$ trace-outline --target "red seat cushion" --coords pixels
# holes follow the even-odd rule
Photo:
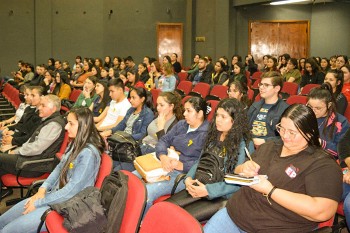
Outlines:
[[[171,195],[169,194],[170,195],[165,195],[160,197],[153,202],[153,205],[159,202],[161,202],[169,198]]]
[[[11,187],[20,186],[17,181],[16,176],[17,175],[10,174],[6,174],[2,176],[1,175],[1,180],[3,185],[6,186]],[[44,179],[46,179],[49,175],[49,173],[46,173],[42,175],[43,176],[33,178],[19,177],[19,181],[22,185],[27,186],[31,185],[33,181]]]
[[[46,219],[46,226],[49,232],[62,233],[68,233],[68,232],[63,226],[63,224],[64,218],[55,211],[51,211],[48,215]]]

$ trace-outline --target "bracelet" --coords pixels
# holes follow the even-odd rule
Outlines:
[[[275,190],[276,189],[278,188],[275,186],[273,186],[273,187],[268,194],[263,194],[266,198],[270,205],[272,205],[272,202],[271,204],[270,200],[272,194]]]

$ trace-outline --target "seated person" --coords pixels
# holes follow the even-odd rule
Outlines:
[[[55,83],[52,93],[53,94],[57,95],[61,100],[64,99],[69,99],[69,97],[71,93],[71,88],[69,84],[68,86],[68,75],[65,71],[59,70],[60,71],[56,72]]]
[[[170,177],[170,181],[162,181],[154,183],[147,183],[146,185],[148,197],[144,213],[145,214],[152,205],[155,200],[159,197],[170,193],[173,187],[177,175],[188,172],[192,166],[196,163],[200,156],[206,137],[209,123],[206,121],[207,111],[207,103],[201,97],[191,97],[184,103],[185,110],[184,114],[185,120],[180,121],[166,134],[160,139],[156,146],[156,156],[160,159],[163,169],[169,172]],[[172,158],[167,156],[169,148],[173,149],[180,155],[178,160]],[[185,188],[184,182],[180,182],[176,191],[179,192]],[[141,177],[137,171],[133,173]]]
[[[349,196],[350,190],[350,171],[349,173],[350,165],[350,142],[349,144],[350,138],[350,129],[348,129],[344,135],[344,137],[339,141],[338,146],[338,151],[340,162],[343,168],[344,166],[343,173],[343,192],[342,199],[344,203],[343,207],[346,221],[348,228],[350,227],[350,194]]]
[[[262,77],[261,81],[259,85],[259,92],[262,99],[258,102],[253,103],[250,107],[248,111],[249,124],[252,128],[252,133],[254,144],[258,146],[264,143],[265,141],[275,139],[279,136],[276,130],[276,125],[280,120],[281,115],[288,106],[280,97],[279,99],[279,94],[283,86],[283,81],[281,75],[277,72],[273,71],[271,72],[266,72]]]
[[[234,173],[234,169],[245,161],[246,155],[245,148],[249,148],[251,153],[255,149],[252,141],[245,110],[243,105],[236,99],[225,98],[219,102],[215,116],[209,127],[209,131],[204,145],[203,152],[198,162],[194,164],[187,174],[184,182],[187,189],[179,192],[170,197],[167,201],[178,204],[198,219],[200,221],[209,219],[200,219],[203,212],[207,216],[211,216],[221,208],[221,203],[229,198],[235,192],[239,190],[240,186],[225,183],[224,176],[227,173]],[[218,174],[216,179],[208,174]],[[210,154],[204,153],[207,151],[212,153]],[[204,208],[207,210],[197,211]],[[218,160],[218,164],[214,162]]]
[[[301,74],[298,68],[298,63],[297,59],[293,58],[290,58],[287,62],[286,69],[283,69],[284,73],[282,73],[282,74],[284,81],[289,82],[293,82],[298,84],[299,85],[301,81]]]
[[[204,82],[210,84],[211,84],[211,78],[212,80],[211,72],[209,69],[208,67],[207,69],[208,59],[204,57],[203,58],[199,58],[198,67],[194,72],[190,74],[188,79],[192,82],[193,85],[195,85],[199,82]]]
[[[108,87],[111,99],[112,99],[109,104],[104,110],[98,117],[94,117],[94,119],[96,126],[99,131],[104,131],[112,129],[116,126],[122,121],[131,105],[129,101],[124,94],[124,84],[122,80],[118,78],[119,79],[111,79],[109,82]]]
[[[105,147],[104,141],[99,135],[93,123],[93,118],[90,110],[86,108],[77,108],[70,111],[67,118],[68,122],[65,127],[72,141],[59,163],[54,170],[42,185],[34,196],[20,202],[0,216],[0,232],[17,232],[36,233],[40,222],[40,218],[45,211],[50,208],[49,205],[61,203],[69,199],[87,187],[94,186],[98,172],[100,167],[101,155]],[[74,169],[70,169],[72,164],[74,164]],[[44,225],[41,232],[46,230]],[[84,128],[86,130],[79,130]]]
[[[30,106],[31,100],[28,96],[31,95],[31,89],[26,85],[22,85],[20,88],[19,99],[20,97],[21,102],[17,110],[16,111],[14,116],[0,122],[0,140],[2,140],[2,134],[3,130],[7,128],[6,126],[14,125],[18,123],[22,117],[26,108]]]
[[[339,114],[344,115],[348,105],[348,102],[345,96],[342,92],[344,81],[344,75],[342,71],[340,70],[331,70],[326,73],[326,74],[324,82],[326,83],[326,82],[330,84],[331,86],[332,94],[336,104],[336,110]]]
[[[300,84],[300,89],[302,90],[305,85],[310,84],[320,84],[320,85],[324,82],[325,74],[320,71],[319,72],[319,67],[316,61],[312,58],[308,58],[305,62],[305,68],[304,73],[302,76],[302,78]]]
[[[158,78],[154,80],[156,89],[160,89],[163,92],[170,91],[174,91],[176,87],[176,79],[174,75],[173,68],[171,63],[167,63],[163,64],[163,75],[162,75]]]
[[[78,107],[82,106],[85,107],[89,107],[95,100],[98,96],[95,91],[96,81],[97,83],[97,78],[94,76],[89,76],[85,81],[83,88],[83,90],[81,93],[73,106],[74,107]]]
[[[183,107],[181,103],[181,97],[178,93],[174,92],[161,92],[157,99],[157,110],[158,114],[157,118],[152,121],[149,125],[147,129],[147,136],[142,139],[142,143],[140,147],[141,149],[141,154],[145,154],[155,152],[155,146],[161,137],[167,133],[178,121],[183,119]]]
[[[231,233],[246,232],[310,232],[317,228],[319,222],[327,221],[334,216],[342,194],[342,175],[338,165],[322,148],[319,141],[319,132],[316,117],[312,110],[304,105],[294,103],[282,115],[281,122],[276,126],[280,133],[282,141],[278,140],[269,141],[260,146],[252,156],[252,160],[236,167],[235,173],[249,177],[259,175],[260,183],[243,187],[231,197],[224,208],[217,212],[204,226],[204,233],[219,232]]]
[[[31,89],[31,94],[27,96],[28,101],[30,102],[31,106],[25,110],[22,117],[19,122],[15,125],[7,127],[3,132],[3,138],[2,142],[3,150],[6,146],[10,147],[15,146],[20,146],[28,140],[41,122],[39,115],[38,109],[40,104],[41,98],[43,92],[43,88],[39,86],[35,86],[28,89]]]
[[[0,177],[5,174],[17,174],[17,170],[16,168],[26,161],[36,160],[40,159],[53,158],[60,148],[64,137],[64,128],[65,122],[59,111],[61,106],[60,99],[54,95],[41,96],[41,99],[39,109],[39,115],[43,121],[40,124],[31,136],[28,141],[21,146],[11,151],[7,154],[4,153],[0,154]],[[49,162],[47,163],[38,165],[34,164],[22,171],[20,175],[24,177],[37,177],[53,169],[54,162]]]
[[[137,70],[131,69],[127,71],[127,80],[128,80],[125,85],[130,89],[135,87],[140,87],[145,88],[145,87],[144,83],[140,80],[139,80],[140,78],[138,73]]]
[[[100,116],[107,106],[111,100],[110,95],[109,97],[108,82],[107,78],[106,80],[98,79],[100,80],[97,80],[95,89],[96,93],[98,96],[95,100],[90,106],[89,108],[92,112],[94,117],[96,117]]]
[[[147,95],[147,91],[143,88],[133,88],[130,93],[130,102],[132,107],[128,110],[125,116],[121,122],[116,126],[110,130],[104,131],[101,135],[105,137],[109,136],[117,131],[123,131],[131,135],[134,140],[138,141],[143,138],[146,134],[148,125],[151,123],[154,118],[154,114],[152,110],[152,98]],[[135,170],[135,169],[132,163],[123,162],[115,161],[115,170],[119,170],[122,169],[131,171]]]
[[[349,123],[345,117],[336,112],[336,105],[332,96],[332,89],[330,83],[325,83],[318,87],[312,89],[308,96],[308,101],[307,106],[311,108],[314,112],[316,116],[319,130],[320,134],[320,140],[321,146],[336,158],[338,158],[337,145],[349,127]]]

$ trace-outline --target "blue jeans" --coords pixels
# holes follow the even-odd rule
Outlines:
[[[209,221],[205,224],[204,229],[204,233],[223,233],[221,232],[230,233],[246,233],[246,232],[240,229],[232,220],[228,214],[227,211],[226,207],[217,212],[214,216],[211,217]]]
[[[350,193],[350,185],[346,183],[343,183],[343,192],[342,199],[344,203],[344,212],[348,228],[350,229]]]
[[[147,192],[147,200],[145,209],[143,217],[156,199],[164,195],[170,194],[174,184],[174,182],[176,178],[179,174],[182,174],[182,172],[176,170],[172,172],[167,175],[170,175],[170,180],[168,181],[163,181],[152,183],[148,183],[146,184]],[[175,192],[177,193],[185,188],[184,182],[180,181]],[[136,171],[132,172],[137,176],[141,178],[141,175]]]
[[[143,155],[150,153],[155,152],[155,148],[147,144],[141,144],[140,147],[142,156]]]
[[[113,171],[126,170],[131,172],[135,170],[135,168],[133,164],[134,163],[125,162],[113,161]]]
[[[0,233],[21,233],[25,232],[28,233],[36,233],[42,214],[50,207],[45,206],[38,208],[31,212],[25,215],[21,214],[24,212],[24,207],[27,199],[22,201],[17,204],[0,216]],[[41,231],[46,231],[46,227],[44,223]]]

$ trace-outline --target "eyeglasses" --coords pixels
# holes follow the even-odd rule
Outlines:
[[[283,128],[281,125],[281,123],[280,123],[276,125],[276,129],[278,132],[279,133],[282,135],[284,135],[288,132],[291,139],[294,139],[299,132]]]
[[[270,86],[275,86],[273,84],[263,83],[259,83],[258,85],[259,89],[261,87],[268,88]]]
[[[326,106],[320,107],[313,107],[309,104],[306,104],[306,106],[310,108],[314,111],[320,111],[325,108],[326,108]]]

